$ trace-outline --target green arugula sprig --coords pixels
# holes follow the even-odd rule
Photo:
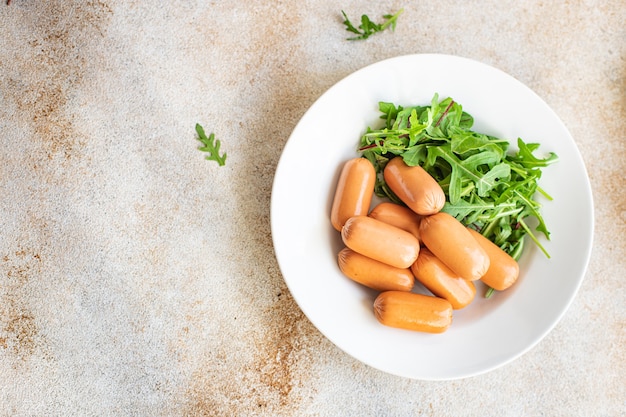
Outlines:
[[[204,146],[197,147],[201,151],[209,153],[204,159],[210,160],[214,160],[221,166],[225,165],[227,155],[225,151],[220,157],[219,153],[221,144],[220,140],[215,139],[215,136],[212,132],[209,137],[207,137],[203,128],[200,124],[196,124],[195,128],[198,135],[198,139]]]
[[[347,40],[363,40],[375,33],[380,32],[390,27],[392,31],[395,30],[398,17],[405,10],[401,9],[394,14],[386,14],[382,16],[386,21],[380,24],[372,22],[370,18],[365,14],[361,16],[361,24],[356,28],[343,10],[341,12],[344,17],[343,23],[346,27],[346,30],[357,35],[352,37],[347,38]]]
[[[359,148],[362,155],[373,163],[378,174],[375,189],[377,196],[388,198],[396,203],[403,204],[386,185],[382,173],[387,162],[394,157],[401,156],[408,166],[420,165],[436,179],[446,193],[446,202],[443,211],[452,215],[466,225],[476,229],[516,259],[520,258],[523,248],[525,235],[529,236],[549,259],[548,253],[533,232],[531,223],[535,223],[534,230],[543,234],[549,240],[550,234],[540,211],[540,205],[533,197],[538,192],[551,201],[550,196],[538,186],[541,169],[557,161],[556,153],[550,153],[544,158],[538,158],[532,153],[538,149],[539,144],[527,144],[520,138],[516,139],[518,150],[513,153],[508,152],[509,144],[507,140],[472,131],[473,117],[451,98],[441,100],[436,93],[428,106],[416,106],[404,108],[391,103],[381,102],[379,108],[385,121],[384,127],[377,129],[368,128],[361,138]]]

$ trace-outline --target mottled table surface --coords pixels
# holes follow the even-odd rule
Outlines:
[[[626,414],[626,243],[625,142],[626,118],[626,5],[623,1],[519,2],[440,2],[226,1],[14,0],[0,9],[0,416],[254,416],[408,416],[622,416]],[[307,320],[288,291],[274,255],[270,225],[270,196],[276,164],[291,132],[308,107],[332,85],[355,70],[382,59],[412,53],[442,53],[463,56],[500,68],[532,88],[553,108],[571,132],[588,169],[595,203],[595,235],[591,261],[580,291],[562,320],[537,346],[512,363],[483,375],[457,381],[429,382],[399,378],[368,367],[339,350]],[[362,42],[347,41],[340,10],[357,20],[363,12],[375,20],[404,7],[395,31],[383,31]],[[224,167],[203,158],[193,129],[197,121],[216,134],[228,156]]]

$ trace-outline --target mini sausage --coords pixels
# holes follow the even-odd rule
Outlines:
[[[450,269],[465,279],[472,281],[479,279],[488,271],[490,260],[486,252],[480,245],[465,226],[454,217],[443,211],[433,215],[425,217],[420,221],[420,236],[425,246]]]
[[[518,262],[507,253],[490,240],[475,230],[468,228],[472,235],[486,252],[490,259],[490,266],[486,273],[482,276],[481,281],[492,288],[499,291],[505,290],[515,283],[519,276],[519,267]]]
[[[423,247],[416,261],[410,268],[416,279],[435,295],[445,299],[450,302],[454,310],[462,309],[471,303],[475,296],[476,292],[476,288],[472,281],[469,281],[456,274],[427,249]]]
[[[331,223],[336,230],[340,231],[346,220],[351,217],[358,215],[367,215],[373,196],[376,177],[375,169],[371,162],[364,158],[354,158],[347,161],[342,168],[338,181],[331,210]]]
[[[401,205],[389,202],[382,202],[374,207],[370,212],[368,216],[400,228],[413,234],[419,241],[419,224],[421,216],[410,209]]]
[[[394,290],[401,291],[409,291],[413,288],[415,279],[410,269],[406,268],[397,268],[375,260],[360,254],[348,248],[343,248],[338,255],[338,265],[343,274],[354,281],[370,288],[380,291]]]
[[[347,247],[363,255],[389,265],[399,268],[409,268],[416,259],[419,253],[420,245],[416,237],[404,230],[367,216],[355,216],[347,220],[341,232],[342,240]]]
[[[439,212],[443,207],[445,203],[445,195],[443,189],[431,175],[420,166],[408,166],[401,157],[396,157],[389,161],[386,165],[383,172],[384,179],[391,190],[411,209],[418,214],[423,215],[429,215]]]
[[[446,331],[451,324],[453,311],[451,304],[446,300],[442,298],[409,292],[395,291],[387,291],[379,294],[374,303],[374,312],[375,316],[380,323],[387,326],[404,329],[432,333],[442,333]]]

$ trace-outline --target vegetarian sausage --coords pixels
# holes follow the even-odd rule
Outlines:
[[[374,190],[376,175],[375,169],[371,162],[364,158],[354,158],[347,161],[342,168],[337,185],[331,210],[331,223],[336,230],[340,231],[346,220],[351,217],[358,215],[366,215],[369,210]]]
[[[519,264],[507,253],[490,240],[475,230],[468,228],[472,235],[486,252],[490,259],[490,265],[488,270],[481,278],[482,282],[496,290],[502,291],[513,285],[516,281],[519,275]]]
[[[420,221],[420,236],[425,246],[448,267],[457,274],[466,279],[471,281],[479,279],[488,271],[490,260],[486,252],[480,245],[465,226],[454,217],[443,211],[433,215],[425,217]]]
[[[374,314],[378,321],[384,325],[392,327],[431,333],[442,333],[447,330],[452,321],[452,316],[453,312],[451,304],[446,300],[441,298],[409,292],[395,291],[387,291],[379,294],[374,303]]]
[[[445,194],[441,187],[433,177],[420,166],[408,166],[401,157],[396,157],[387,163],[384,169],[383,174],[385,180],[390,189],[411,209],[418,214],[423,215],[429,215],[439,212],[445,204]]]
[[[343,248],[338,255],[338,265],[343,274],[354,281],[358,283],[379,291],[395,290],[400,291],[411,291],[414,285],[414,277],[410,269],[406,268],[397,268],[375,260],[360,254],[348,248]]]
[[[419,224],[421,217],[409,208],[390,202],[382,202],[373,208],[368,216],[400,228],[413,234],[419,241]]]
[[[420,252],[416,261],[410,268],[416,279],[435,295],[449,301],[453,309],[457,310],[466,307],[474,299],[476,292],[476,288],[472,281],[465,280],[460,275],[456,274],[427,249],[423,248]]]
[[[347,247],[363,255],[389,265],[399,268],[409,268],[417,258],[420,247],[418,239],[410,233],[399,228],[367,216],[355,216],[347,220],[341,232],[342,240]]]

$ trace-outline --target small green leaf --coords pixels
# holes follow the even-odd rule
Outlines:
[[[361,17],[361,21],[359,27],[355,27],[343,10],[341,12],[344,18],[343,23],[346,27],[346,30],[359,36],[356,36],[347,38],[347,40],[362,40],[366,39],[373,34],[384,30],[389,27],[393,30],[395,30],[398,16],[404,11],[402,9],[394,14],[387,14],[383,15],[385,22],[381,24],[378,24],[372,21],[367,15],[363,14]]]
[[[225,151],[220,157],[219,153],[221,144],[220,140],[215,139],[214,133],[211,133],[208,138],[203,128],[200,124],[196,124],[195,128],[198,135],[198,139],[204,146],[197,147],[201,151],[206,152],[209,154],[204,158],[208,160],[213,160],[217,162],[219,166],[224,166],[226,159],[227,155]]]

